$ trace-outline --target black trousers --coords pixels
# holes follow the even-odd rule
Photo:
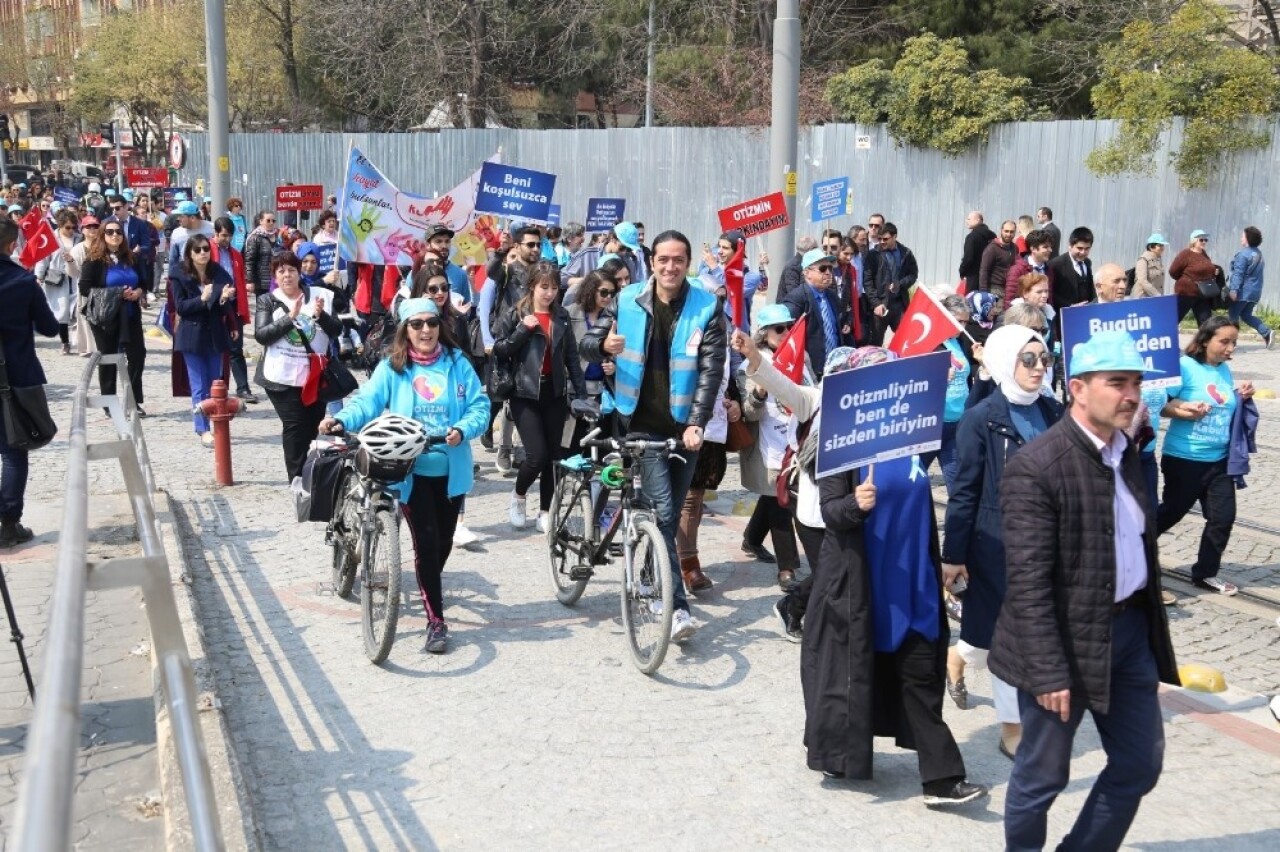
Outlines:
[[[308,406],[301,402],[301,388],[292,387],[282,390],[267,390],[267,394],[282,424],[282,443],[288,483],[301,474],[310,445],[318,435],[319,424],[325,415],[326,404],[318,401]]]
[[[526,495],[534,479],[539,479],[539,510],[544,512],[549,510],[555,484],[554,465],[559,456],[562,434],[568,414],[568,402],[565,396],[554,397],[553,385],[548,377],[543,377],[538,400],[514,397],[510,400],[511,412],[525,451],[525,458],[518,471],[515,484],[516,495]]]
[[[409,502],[402,507],[411,529],[415,551],[415,569],[420,591],[429,621],[443,620],[442,572],[450,555],[463,497],[449,498],[447,492],[448,476],[426,477],[415,475]]]
[[[901,703],[904,719],[914,736],[921,780],[926,785],[938,781],[963,779],[966,774],[964,762],[953,735],[943,720],[942,713],[945,684],[938,671],[936,643],[910,630],[897,652],[877,654],[877,665],[893,665],[901,685]]]
[[[126,303],[121,309],[118,325],[113,329],[106,329],[90,324],[96,347],[104,355],[118,354],[122,350],[127,357],[129,378],[136,404],[141,405],[144,401],[142,378],[145,366],[146,350],[141,321],[141,310]],[[113,365],[99,366],[100,392],[106,396],[115,395],[117,387],[117,368]]]
[[[1162,499],[1157,511],[1157,530],[1160,535],[1180,522],[1198,500],[1205,520],[1196,561],[1192,567],[1192,579],[1202,580],[1216,576],[1221,566],[1222,556],[1229,541],[1236,514],[1236,490],[1233,480],[1226,472],[1226,459],[1215,462],[1198,462],[1166,454],[1160,459],[1164,485]]]
[[[824,528],[809,527],[796,520],[794,526],[810,568],[809,573],[798,583],[789,590],[785,597],[786,606],[794,619],[803,621],[813,584],[814,572],[818,562],[825,533]]]
[[[1177,300],[1177,307],[1179,324],[1189,311],[1194,315],[1197,325],[1201,325],[1213,314],[1214,300],[1197,296],[1193,297],[1178,295]]]
[[[772,539],[779,570],[789,569],[794,571],[799,568],[799,555],[793,525],[793,517],[790,511],[781,507],[774,495],[761,495],[758,499],[744,533],[744,541],[754,546],[762,546],[767,533]]]
[[[231,342],[230,351],[230,369],[235,385],[235,391],[239,396],[251,392],[246,360],[244,353],[244,331],[243,326],[240,331]]]

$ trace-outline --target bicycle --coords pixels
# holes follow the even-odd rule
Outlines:
[[[335,590],[340,597],[349,597],[359,574],[362,631],[366,655],[375,666],[386,660],[394,642],[398,618],[401,585],[400,522],[402,513],[399,498],[391,487],[408,477],[416,459],[388,463],[372,458],[360,445],[358,437],[328,436],[333,447],[344,454],[333,518],[326,527],[326,543],[332,547],[332,574]],[[427,437],[427,449],[445,442],[445,435]]]
[[[592,452],[590,457],[579,455],[559,462],[560,476],[550,504],[547,540],[550,575],[557,599],[566,607],[577,604],[597,566],[611,564],[611,555],[618,555],[615,539],[620,533],[623,573],[620,597],[622,618],[633,663],[646,675],[654,673],[662,663],[670,642],[674,592],[669,555],[653,514],[637,494],[638,460],[649,453],[667,457],[680,446],[678,441],[598,439],[599,429],[593,429],[580,443]],[[618,504],[611,516],[604,514],[614,490],[620,493]],[[602,461],[598,454],[604,449],[611,454]],[[596,520],[606,518],[603,531]]]

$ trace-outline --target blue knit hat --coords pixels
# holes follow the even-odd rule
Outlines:
[[[404,323],[413,316],[424,313],[439,316],[439,306],[431,299],[425,297],[409,298],[401,303],[398,309],[398,315],[400,323]]]

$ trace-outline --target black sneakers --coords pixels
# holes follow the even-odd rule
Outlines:
[[[30,541],[34,536],[33,531],[15,521],[0,522],[0,547],[10,547]]]
[[[762,545],[753,545],[744,539],[742,543],[742,551],[751,556],[758,561],[767,564],[776,564],[776,558]]]
[[[802,622],[792,616],[788,603],[788,597],[783,597],[774,606],[774,612],[778,619],[784,636],[787,640],[796,643],[802,642],[803,637]]]
[[[426,636],[425,651],[434,654],[443,654],[447,650],[448,630],[446,623],[442,620],[429,622]]]
[[[924,804],[931,807],[956,805],[971,802],[986,796],[989,791],[985,786],[971,783],[962,778],[958,780],[945,780],[933,782],[924,785]]]

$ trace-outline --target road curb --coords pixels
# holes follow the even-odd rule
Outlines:
[[[189,570],[169,493],[161,491],[154,495],[163,544],[169,564],[176,606],[188,651],[192,658],[199,710],[198,716],[226,850],[230,852],[255,852],[262,848],[257,824],[241,769],[231,741],[228,723],[218,696],[216,682],[208,657],[205,637],[198,620]],[[153,671],[157,748],[161,792],[165,806],[165,848],[174,851],[193,849],[193,834],[167,708],[165,704],[153,649]]]

